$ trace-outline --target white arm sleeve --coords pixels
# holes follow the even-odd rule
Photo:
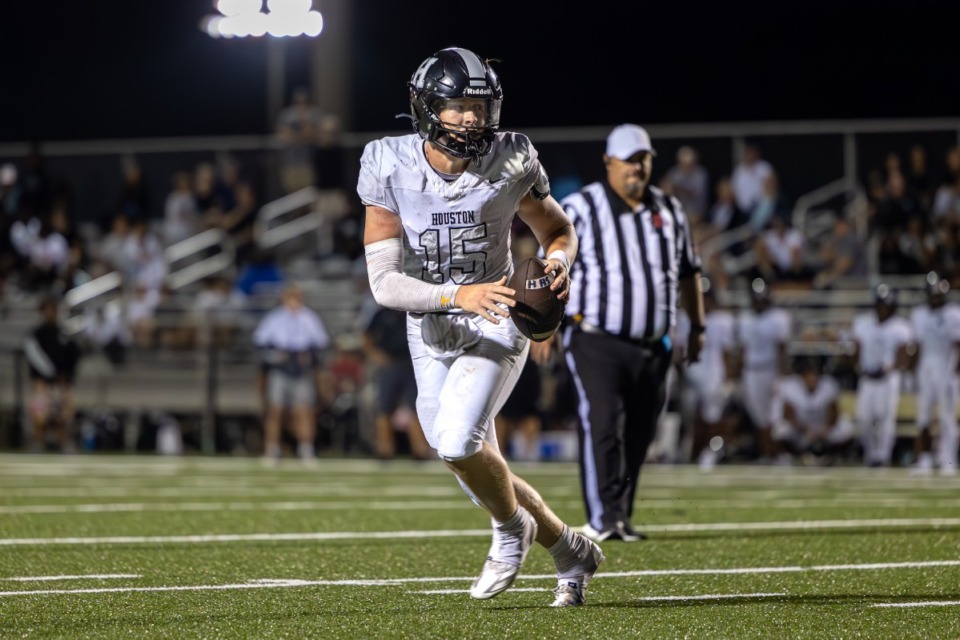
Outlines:
[[[452,284],[439,285],[427,283],[406,275],[402,271],[403,251],[401,238],[392,238],[365,245],[366,263],[371,290],[378,304],[382,306],[408,312],[427,312],[451,309],[455,308],[454,302],[460,285]]]

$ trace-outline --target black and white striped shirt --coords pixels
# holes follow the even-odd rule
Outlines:
[[[561,203],[575,227],[579,240],[579,255],[571,268],[571,293],[566,313],[577,322],[587,323],[608,333],[627,339],[653,339],[663,337],[676,322],[680,279],[695,275],[701,268],[700,259],[692,240],[688,221],[677,199],[669,198],[658,188],[647,186],[643,203],[635,211],[604,182],[595,182],[564,198]]]

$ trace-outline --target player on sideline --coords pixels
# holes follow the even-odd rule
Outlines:
[[[530,227],[547,257],[548,269],[556,276],[552,287],[563,300],[569,296],[567,273],[579,246],[576,235],[560,205],[550,196],[548,179],[531,142],[522,134],[498,131],[502,93],[499,79],[487,61],[467,49],[449,48],[434,53],[419,66],[408,84],[414,134],[378,139],[366,145],[362,157],[357,191],[366,208],[364,242],[371,291],[379,304],[408,312],[407,332],[418,388],[417,411],[427,440],[454,473],[469,496],[492,515],[493,541],[486,561],[469,594],[476,599],[488,599],[510,588],[534,540],[546,547],[554,558],[558,579],[553,606],[576,606],[585,603],[585,587],[604,557],[598,546],[563,523],[530,485],[512,473],[497,447],[494,419],[513,388],[528,356],[529,343],[509,318],[515,292],[504,285],[513,271],[510,243],[511,224],[516,214]]]
[[[942,475],[956,475],[958,440],[957,441],[958,365],[960,349],[960,305],[946,302],[950,287],[948,281],[932,272],[928,280],[926,304],[915,307],[911,313],[911,322],[919,350],[917,372],[917,401],[916,418],[918,431],[916,445],[918,456],[914,472],[922,475],[933,472],[934,459],[931,449],[932,442],[930,429],[934,405],[938,408],[939,428],[937,455],[937,465]]]
[[[909,360],[908,347],[913,338],[910,323],[896,314],[897,306],[897,293],[886,284],[879,284],[874,291],[874,311],[860,314],[854,318],[852,332],[860,375],[857,388],[856,418],[864,452],[864,463],[872,468],[890,465],[896,435],[896,424],[901,388],[901,371],[906,368]]]

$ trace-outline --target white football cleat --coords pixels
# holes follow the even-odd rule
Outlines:
[[[585,536],[581,536],[584,548],[580,555],[581,561],[570,570],[565,577],[558,577],[558,586],[554,589],[555,599],[551,606],[556,607],[565,607],[580,606],[585,604],[587,586],[601,563],[606,559],[599,546]]]
[[[470,597],[481,600],[493,598],[507,589],[513,584],[526,556],[536,537],[538,529],[536,521],[526,510],[522,510],[523,529],[520,535],[514,535],[495,533],[496,540],[479,576],[470,589]]]

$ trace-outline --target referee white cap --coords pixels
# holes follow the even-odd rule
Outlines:
[[[639,152],[646,152],[657,155],[651,144],[650,136],[643,127],[633,124],[623,124],[614,128],[608,136],[606,146],[606,156],[615,157],[621,160],[626,160]]]

